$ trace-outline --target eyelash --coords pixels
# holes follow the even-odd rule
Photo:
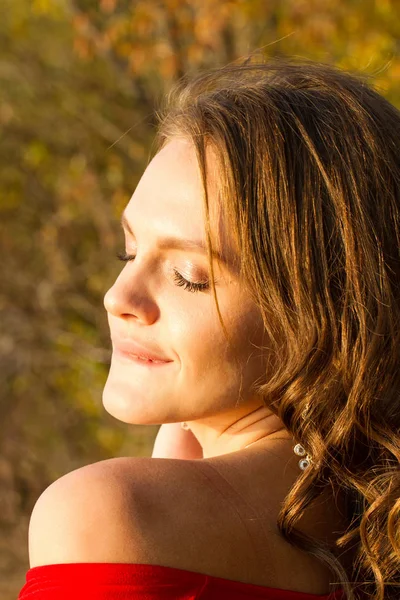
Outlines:
[[[182,277],[180,273],[174,269],[174,279],[177,286],[184,287],[185,290],[192,292],[196,292],[208,290],[210,286],[209,283],[197,283],[191,282]],[[135,255],[128,254],[125,252],[118,252],[116,256],[120,260],[124,262],[128,262],[134,260]]]

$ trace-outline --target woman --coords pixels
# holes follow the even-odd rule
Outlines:
[[[124,213],[125,250],[118,256],[127,264],[105,298],[114,352],[103,399],[106,410],[121,421],[137,424],[161,424],[152,458],[118,458],[86,466],[57,480],[40,497],[32,514],[29,538],[31,569],[19,599],[46,600],[69,598],[118,599],[202,599],[359,600],[390,600],[398,597],[400,578],[400,396],[400,210],[400,113],[362,80],[325,65],[284,61],[264,63],[248,62],[199,75],[176,86],[160,119],[157,153],[147,168]]]

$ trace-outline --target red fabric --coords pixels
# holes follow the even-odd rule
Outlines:
[[[339,590],[329,595],[313,595],[249,584],[211,576],[186,570],[155,565],[141,564],[99,563],[76,563],[39,566],[28,570],[26,577],[26,583],[20,593],[18,600],[225,600],[260,600],[344,600],[343,592]]]

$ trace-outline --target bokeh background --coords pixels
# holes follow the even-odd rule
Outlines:
[[[121,267],[114,255],[122,248],[123,239],[118,220],[151,156],[155,127],[155,114],[165,93],[183,74],[232,62],[256,52],[270,57],[287,55],[310,58],[370,74],[379,91],[400,107],[400,0],[0,0],[0,416],[1,438],[0,477],[0,600],[15,600],[28,567],[27,531],[30,513],[38,496],[53,480],[82,465],[116,456],[149,456],[158,427],[121,424],[106,413],[100,399],[110,359],[110,344],[102,297]]]

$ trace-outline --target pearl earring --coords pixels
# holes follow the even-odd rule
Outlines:
[[[307,454],[305,449],[304,448],[301,444],[296,444],[293,450],[296,455],[302,457],[298,464],[301,470],[303,470],[307,469],[310,465],[312,461],[311,457]]]

